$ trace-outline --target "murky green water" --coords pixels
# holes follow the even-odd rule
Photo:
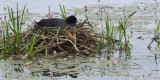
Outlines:
[[[69,56],[63,59],[50,60],[43,58],[35,58],[31,61],[26,60],[16,61],[11,59],[5,60],[1,60],[0,63],[0,79],[3,80],[51,80],[50,74],[52,71],[53,75],[53,80],[159,80],[160,78],[160,74],[159,69],[160,71],[160,64],[159,66],[160,61],[159,56],[160,56],[159,49],[156,42],[154,42],[151,46],[151,50],[148,50],[147,47],[152,40],[154,36],[154,30],[156,27],[156,25],[155,20],[156,22],[158,18],[159,20],[160,9],[158,5],[157,7],[158,2],[144,2],[143,4],[143,0],[140,2],[132,3],[132,5],[126,5],[125,8],[125,14],[128,15],[132,13],[133,11],[137,11],[137,13],[132,17],[131,21],[130,26],[127,31],[127,34],[130,38],[130,42],[133,46],[132,50],[131,51],[131,56],[127,56],[126,58],[125,53],[122,53],[122,57],[120,52],[118,51],[114,51],[116,52],[110,55],[112,55],[110,60],[107,60],[105,56],[106,52],[105,54],[104,52],[102,56],[92,57],[83,57],[85,56],[77,57]],[[107,11],[110,15],[110,19],[113,25],[117,24],[119,19],[123,16],[123,11],[124,7],[122,3],[121,6],[115,6],[113,1],[113,5],[105,5],[105,3],[100,3],[101,8],[103,4],[103,6],[106,12],[100,13],[99,11],[99,15],[96,15],[99,9],[99,5],[97,1],[93,1],[93,2],[86,4],[88,9],[88,12],[84,13],[84,5],[75,6],[68,3],[64,3],[67,5],[71,5],[67,8],[73,8],[68,10],[70,14],[74,13],[73,10],[77,9],[77,8],[74,7],[78,7],[78,12],[79,15],[77,15],[78,18],[83,20],[85,19],[85,15],[87,15],[90,21],[99,24],[95,27],[98,27],[97,31],[100,32],[103,28],[104,30],[104,20],[103,20],[106,16]],[[48,9],[45,5],[45,8],[43,9],[47,12],[42,13],[42,9],[40,9],[35,6],[32,5],[34,4],[29,4],[29,1],[26,0],[26,2],[22,2],[22,5],[26,3],[29,7],[31,15],[28,16],[28,19],[37,20],[41,19],[42,16],[47,13]],[[2,1],[4,6],[9,5],[11,4],[13,5],[10,6],[17,6],[13,4],[12,4],[10,1]],[[55,8],[57,9],[53,8],[57,11],[51,10],[58,13],[58,7]],[[40,5],[36,5],[38,6],[42,6],[43,4],[39,3]],[[33,3],[38,3],[38,2],[34,1]],[[47,4],[47,0],[45,4],[46,6]],[[39,13],[40,14],[35,14],[35,13]],[[1,9],[3,9],[2,7],[1,5]],[[141,38],[137,38],[140,37],[141,35]],[[84,1],[83,4],[85,4]],[[59,4],[54,4],[57,5]],[[39,63],[44,63],[42,64]]]

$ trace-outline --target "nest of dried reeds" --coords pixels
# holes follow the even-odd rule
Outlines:
[[[98,43],[97,36],[93,33],[91,28],[67,28],[63,29],[59,27],[44,27],[40,28],[35,28],[27,31],[23,33],[21,37],[22,37],[22,43],[31,42],[32,38],[36,35],[38,35],[35,42],[34,49],[41,43],[44,42],[39,49],[36,54],[53,54],[56,50],[57,54],[58,55],[64,56],[72,53],[74,53],[72,54],[79,53],[88,56],[92,55],[93,53],[97,53],[98,51]],[[21,49],[18,51],[24,53],[24,51],[27,51],[26,46],[27,45],[22,45]]]

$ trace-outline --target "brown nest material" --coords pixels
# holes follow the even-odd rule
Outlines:
[[[93,34],[92,30],[89,28],[75,28],[63,29],[56,27],[45,27],[41,28],[35,28],[27,31],[22,34],[22,43],[27,43],[27,39],[29,43],[35,35],[38,35],[35,42],[34,49],[41,43],[44,42],[40,48],[39,49],[37,53],[37,56],[39,53],[52,54],[56,51],[58,55],[67,55],[73,53],[73,54],[78,53],[88,56],[90,56],[94,53],[97,53],[98,51],[98,43],[97,36]],[[26,53],[27,49],[26,44],[22,45],[20,50],[18,51],[21,53]]]

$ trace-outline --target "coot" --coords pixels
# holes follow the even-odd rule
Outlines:
[[[76,26],[77,18],[74,16],[69,16],[66,20],[58,18],[47,19],[43,19],[38,22],[35,21],[36,24],[35,27],[72,27]]]

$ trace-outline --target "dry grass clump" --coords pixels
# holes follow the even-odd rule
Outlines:
[[[31,42],[32,38],[36,35],[38,35],[38,36],[35,41],[34,49],[32,50],[35,50],[38,45],[43,42],[44,42],[39,49],[36,54],[53,54],[56,50],[57,55],[65,56],[66,55],[73,53],[73,54],[78,53],[88,56],[89,56],[94,53],[97,53],[98,51],[98,43],[97,36],[95,36],[90,28],[66,28],[64,29],[56,27],[44,27],[42,28],[35,28],[27,31],[23,33],[21,37],[22,37],[22,43],[24,43],[19,51],[19,53],[27,53],[27,48],[25,44],[26,44],[28,40],[28,42]]]

